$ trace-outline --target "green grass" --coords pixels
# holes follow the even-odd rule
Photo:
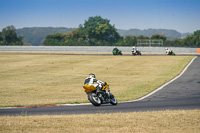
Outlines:
[[[90,56],[70,55],[35,55],[21,54],[5,53],[1,52],[0,55],[0,107],[15,106],[21,106],[53,104],[72,103],[83,103],[88,102],[87,98],[82,87],[85,79],[89,73],[95,73],[97,78],[98,79],[110,83],[111,92],[115,95],[119,102],[124,101],[133,100],[142,97],[176,76],[177,76],[190,61],[194,57],[190,56],[125,56],[96,56],[88,55]]]

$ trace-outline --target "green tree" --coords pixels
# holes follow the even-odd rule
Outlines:
[[[192,35],[190,35],[186,36],[188,37],[182,39],[182,44],[183,46],[194,47],[200,47],[200,30],[195,31]]]
[[[178,47],[183,46],[183,43],[182,39],[176,38],[176,39],[169,41],[165,41],[164,46],[170,46],[175,47],[180,46]]]
[[[0,45],[3,45],[3,40],[4,42],[3,36],[1,31],[0,34]]]
[[[61,46],[65,45],[65,34],[59,33],[55,33],[57,34],[48,35],[44,41],[43,44],[47,46],[55,46],[53,45]]]
[[[4,27],[1,33],[1,38],[0,36],[1,40],[0,38],[1,42],[1,45],[23,45],[23,37],[21,36],[17,37],[17,35],[16,30],[14,26],[7,26],[5,29]]]
[[[195,31],[193,35],[196,36],[200,36],[200,30],[196,30],[198,31]]]
[[[6,45],[11,45],[11,43],[17,41],[17,37],[16,30],[14,26],[8,26],[5,28],[3,28],[2,33],[3,36],[5,41]]]
[[[136,38],[139,39],[149,39],[149,37],[147,36],[140,35]]]
[[[167,37],[165,35],[159,34],[153,34],[151,38],[152,39],[163,39],[161,40],[166,41]]]
[[[65,45],[69,46],[73,45],[74,46],[81,46],[86,45],[87,47],[88,43],[86,40],[86,37],[83,31],[82,33],[82,30],[78,29],[75,30],[74,30],[71,32],[66,34],[65,39]]]
[[[136,46],[137,42],[137,37],[136,36],[128,35],[130,36],[126,36],[124,40],[125,47],[126,46]]]
[[[96,17],[89,17],[89,18],[84,24],[80,30],[81,30],[81,33],[83,29],[85,31],[84,34],[87,40],[89,41],[90,45],[102,45],[107,44],[114,45],[120,38],[120,36],[117,31],[116,28],[109,23],[109,20],[103,18],[99,16],[94,16]]]
[[[191,35],[187,36],[187,37],[183,39],[183,44],[184,46],[193,47],[200,47],[200,36]]]
[[[1,31],[0,34],[0,41],[3,41],[3,36]]]

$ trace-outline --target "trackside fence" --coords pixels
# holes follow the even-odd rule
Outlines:
[[[114,47],[112,46],[0,46],[0,51],[13,51],[35,52],[112,52],[112,51]],[[165,53],[165,47],[135,47],[143,53]],[[196,54],[198,51],[200,54],[200,52],[199,48],[195,48],[177,47],[167,47],[171,49],[176,53],[189,53]],[[123,51],[121,52],[131,52],[132,48],[133,47],[116,47],[121,50]]]

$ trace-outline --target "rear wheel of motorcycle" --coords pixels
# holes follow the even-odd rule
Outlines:
[[[113,105],[117,105],[118,101],[117,103],[117,100],[114,95],[110,93],[110,103]]]
[[[91,103],[95,106],[100,106],[101,105],[101,101],[100,98],[94,93],[92,92],[88,94],[88,98]]]

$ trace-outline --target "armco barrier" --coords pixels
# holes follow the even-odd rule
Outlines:
[[[35,52],[112,52],[114,46],[0,46],[0,51],[19,51],[30,52],[28,51]],[[137,47],[137,49],[141,51],[143,53],[165,53],[165,47]],[[193,48],[175,47],[167,47],[171,49],[176,53],[191,53],[196,54],[198,50],[197,48]],[[130,52],[131,54],[132,47],[117,47],[124,52]]]

